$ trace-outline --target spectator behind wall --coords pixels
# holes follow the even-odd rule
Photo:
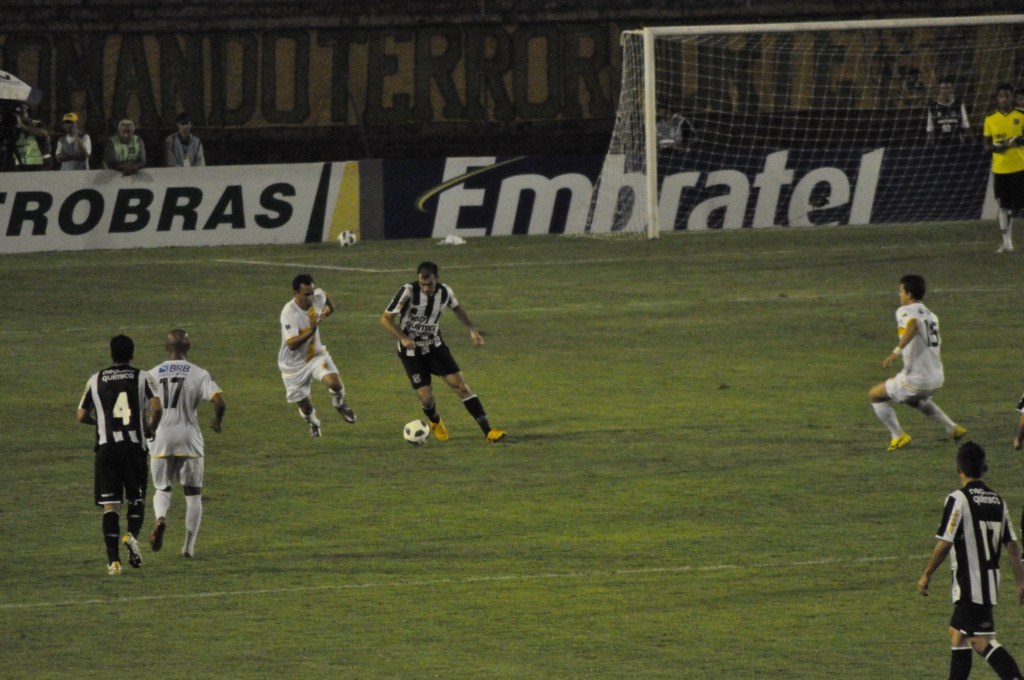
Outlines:
[[[91,139],[88,134],[78,129],[79,117],[73,112],[69,112],[63,116],[62,125],[64,133],[57,141],[55,157],[60,170],[86,170],[90,168],[89,161],[92,151]]]
[[[21,171],[35,171],[48,170],[52,168],[52,160],[50,139],[47,131],[41,121],[32,118],[28,104],[19,104],[14,109],[16,135],[14,149],[14,166]]]
[[[165,165],[169,167],[183,167],[206,166],[203,148],[200,139],[191,133],[192,118],[186,113],[180,113],[176,120],[177,131],[166,138],[164,145]]]
[[[118,126],[118,134],[107,139],[104,154],[104,164],[109,169],[120,171],[125,176],[134,175],[146,166],[146,156],[145,147],[141,139],[134,134],[135,128],[134,123],[128,119],[123,119]]]

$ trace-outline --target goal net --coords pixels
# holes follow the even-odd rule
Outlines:
[[[586,229],[587,233],[636,232],[655,238],[661,231],[906,222],[975,219],[989,216],[991,156],[981,148],[983,120],[994,108],[994,94],[1002,83],[1024,89],[1024,15],[957,18],[722,26],[649,28],[622,33],[622,78],[619,105],[610,145],[593,196]]]

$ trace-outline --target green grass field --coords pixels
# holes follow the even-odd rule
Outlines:
[[[332,245],[44,254],[0,257],[3,463],[0,474],[0,676],[13,679],[130,677],[415,679],[770,678],[908,679],[946,677],[949,572],[936,574],[932,598],[919,598],[914,587],[933,544],[944,496],[957,485],[951,444],[935,424],[903,405],[896,409],[914,444],[895,455],[883,452],[889,437],[866,401],[866,389],[888,375],[880,361],[894,344],[898,278],[915,271],[928,279],[926,303],[941,317],[947,383],[935,400],[991,452],[988,480],[1009,501],[1016,523],[1024,498],[1024,465],[1010,446],[1024,377],[1020,292],[1024,283],[1024,255],[995,256],[998,232],[992,223],[668,235],[654,242],[546,237],[478,239],[456,248],[415,241]],[[136,364],[148,369],[163,359],[163,334],[177,325],[191,332],[192,360],[209,369],[224,390],[229,409],[221,436],[208,431],[204,518],[194,561],[179,557],[185,501],[176,488],[165,549],[118,579],[106,576],[98,509],[92,505],[92,432],[74,419],[87,376],[108,364],[108,339],[121,331],[136,339]],[[438,403],[453,438],[416,448],[404,443],[400,428],[420,412],[378,315],[422,259],[433,259],[488,340],[476,351],[452,314],[444,318],[447,339],[496,426],[509,430],[508,444],[489,446],[452,392],[438,390]],[[321,387],[313,396],[326,427],[317,441],[285,399],[276,364],[279,310],[291,295],[291,277],[309,270],[340,308],[322,329],[360,419],[355,427],[344,425]],[[1024,612],[1014,606],[1007,569],[997,619],[1000,640],[1024,662]],[[975,675],[995,678],[978,658]]]

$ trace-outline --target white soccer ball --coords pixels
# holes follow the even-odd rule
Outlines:
[[[413,420],[404,426],[403,434],[406,441],[413,445],[423,445],[428,439],[430,431],[427,423],[421,420]]]
[[[358,239],[355,233],[351,231],[344,231],[339,235],[338,240],[339,244],[343,247],[348,247],[356,244]]]

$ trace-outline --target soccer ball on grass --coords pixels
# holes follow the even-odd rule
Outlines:
[[[427,423],[421,420],[414,420],[404,425],[403,435],[406,441],[412,445],[423,445],[428,439],[430,431]]]
[[[358,239],[355,233],[351,231],[344,231],[339,235],[338,240],[339,244],[343,247],[348,247],[356,244]]]

